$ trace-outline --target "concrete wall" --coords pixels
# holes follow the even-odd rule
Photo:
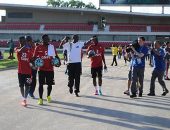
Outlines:
[[[18,19],[10,18],[6,17],[5,22],[25,22],[50,23],[87,23],[90,21],[101,23],[100,22],[101,17],[105,17],[107,21],[107,23],[124,23],[141,24],[170,24],[170,18],[168,17],[157,17],[139,16],[132,15],[118,14],[113,14],[99,13],[79,12],[81,11],[76,12],[70,11],[71,12],[65,11],[60,11],[62,10],[56,11],[58,10],[53,11],[45,10],[22,10],[18,9],[12,10],[13,9],[8,9],[6,10],[7,14],[10,12],[32,12],[33,14],[33,18],[31,19]]]

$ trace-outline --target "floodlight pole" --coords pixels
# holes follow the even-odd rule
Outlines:
[[[162,5],[162,14],[164,14],[164,5]]]
[[[130,5],[130,12],[132,12],[132,5]]]

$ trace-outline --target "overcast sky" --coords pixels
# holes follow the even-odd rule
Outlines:
[[[48,0],[0,0],[0,3],[18,4],[33,5],[45,6],[47,5],[46,1]],[[162,10],[161,7],[146,7],[148,8],[142,7],[133,7],[133,11],[136,12],[155,13],[161,13]],[[118,11],[129,11],[129,7],[111,6],[113,7],[101,7],[101,9],[117,10]],[[86,3],[92,2],[98,9],[99,5],[99,0],[81,0]],[[166,7],[165,9],[165,13],[166,13],[170,14],[170,7]],[[68,0],[63,0],[66,1]]]

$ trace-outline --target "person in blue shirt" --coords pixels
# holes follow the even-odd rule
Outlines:
[[[134,53],[134,58],[132,60],[132,78],[131,89],[131,93],[130,97],[132,98],[137,97],[136,92],[137,94],[137,83],[139,80],[139,86],[140,84],[139,91],[139,95],[137,96],[142,97],[143,89],[144,72],[145,68],[145,56],[146,56],[148,52],[148,48],[144,45],[145,41],[145,38],[143,37],[138,37],[138,42],[139,46],[138,48],[134,48],[132,45],[131,47]]]
[[[164,58],[165,54],[163,48],[162,50],[161,45],[159,41],[155,41],[154,44],[154,49],[152,49],[153,59],[154,68],[152,74],[150,86],[150,94],[149,92],[148,96],[155,96],[155,81],[157,77],[158,79],[158,81],[161,86],[162,86],[163,90],[163,92],[162,96],[164,96],[169,92],[167,88],[166,89],[165,81],[164,83],[163,79],[165,68],[165,62]]]

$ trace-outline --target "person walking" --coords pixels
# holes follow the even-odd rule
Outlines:
[[[104,48],[98,44],[98,40],[97,36],[93,36],[91,43],[92,41],[92,45],[89,46],[87,50],[87,55],[91,53],[89,52],[92,52],[93,50],[94,54],[95,55],[88,56],[91,60],[91,74],[93,79],[93,83],[95,90],[95,95],[102,95],[102,89],[101,91],[102,85],[102,75],[103,65],[105,70],[107,69],[107,68],[105,60],[104,52]],[[98,85],[97,87],[97,83],[96,78],[98,78]]]
[[[162,96],[164,96],[169,92],[164,81],[163,80],[165,68],[165,62],[164,58],[165,54],[163,48],[162,50],[161,45],[159,41],[155,41],[154,44],[154,48],[152,50],[153,56],[153,60],[154,68],[152,74],[150,86],[150,94],[149,92],[148,96],[155,96],[155,81],[157,77],[158,79],[158,81],[161,86],[162,86],[163,90]]]

